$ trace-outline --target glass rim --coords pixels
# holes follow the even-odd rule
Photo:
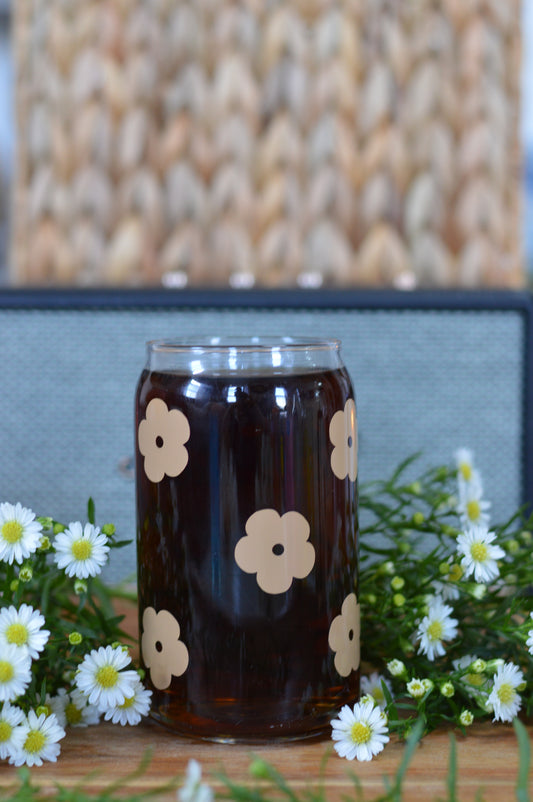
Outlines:
[[[149,340],[146,344],[149,351],[161,353],[186,353],[194,351],[209,353],[228,353],[237,351],[244,353],[279,351],[304,351],[308,350],[339,351],[341,344],[340,339],[332,337],[282,336],[246,336],[237,335],[225,337],[212,336],[160,339]]]

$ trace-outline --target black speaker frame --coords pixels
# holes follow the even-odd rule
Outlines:
[[[181,309],[315,309],[371,311],[384,310],[467,312],[484,311],[515,312],[522,317],[524,324],[523,393],[522,404],[523,426],[522,461],[524,467],[521,494],[527,512],[533,512],[533,296],[525,290],[425,290],[403,291],[395,290],[338,288],[332,289],[252,289],[244,290],[204,288],[175,289],[153,288],[0,288],[0,310],[65,310],[85,312],[92,310]]]

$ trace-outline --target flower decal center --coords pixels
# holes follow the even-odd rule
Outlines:
[[[309,541],[310,527],[304,516],[294,510],[281,515],[275,509],[263,509],[252,514],[248,519],[245,527],[247,534],[238,541],[235,548],[235,559],[239,567],[247,573],[256,574],[259,587],[266,593],[277,594],[287,591],[295,578],[303,579],[312,571],[315,561],[315,549]]]
[[[345,598],[341,608],[341,613],[334,618],[330,626],[328,640],[329,646],[335,653],[334,664],[337,671],[342,677],[346,677],[354,670],[358,669],[360,662],[360,606],[357,600],[355,593],[351,593]]]
[[[337,478],[344,479],[348,476],[351,482],[356,481],[357,473],[357,447],[358,443],[357,434],[357,423],[355,403],[353,399],[348,399],[343,410],[337,411],[333,416],[330,423],[329,432],[330,440],[334,447],[331,456],[331,468]]]
[[[144,470],[149,480],[155,483],[160,482],[165,476],[176,477],[185,469],[188,461],[188,452],[184,445],[190,438],[190,426],[184,413],[176,409],[169,410],[166,404],[162,399],[154,398],[149,403],[146,410],[146,416],[140,423],[138,429],[138,443],[140,452],[144,457]]]
[[[153,607],[149,607],[144,610],[142,624],[141,652],[144,663],[150,671],[150,677],[154,686],[161,690],[168,688],[173,677],[180,677],[186,670],[189,663],[189,653],[187,647],[180,639],[180,625],[173,615],[167,610],[156,611]]]

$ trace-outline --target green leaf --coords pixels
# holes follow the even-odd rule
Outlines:
[[[518,742],[519,754],[519,767],[516,788],[516,799],[520,802],[530,802],[529,787],[529,777],[531,757],[530,750],[530,740],[526,729],[519,719],[515,717],[513,725]]]

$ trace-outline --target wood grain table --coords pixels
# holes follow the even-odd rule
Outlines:
[[[281,772],[296,792],[319,787],[322,769],[327,802],[340,802],[349,794],[354,802],[371,802],[385,790],[384,778],[393,777],[401,761],[405,746],[393,738],[381,754],[368,763],[350,762],[336,756],[330,740],[271,745],[233,745],[202,742],[174,735],[149,719],[134,728],[105,723],[84,729],[68,729],[57,764],[47,763],[31,770],[31,780],[51,793],[58,786],[71,787],[78,785],[88,792],[100,791],[115,781],[122,781],[137,769],[149,750],[151,759],[143,774],[130,782],[129,792],[149,792],[174,779],[179,786],[191,757],[200,762],[205,780],[217,791],[225,788],[218,775],[223,772],[233,781],[254,784],[248,769],[254,756],[264,759]],[[505,802],[516,799],[515,790],[519,762],[516,737],[512,725],[485,723],[472,725],[465,737],[455,730],[459,781],[457,802],[471,802],[482,789],[486,802]],[[426,736],[419,745],[410,764],[403,786],[405,802],[433,802],[437,799],[447,799],[446,783],[451,731],[443,729]],[[18,786],[18,770],[0,760],[0,800],[5,799],[7,788]],[[125,614],[124,628],[131,633],[137,633],[136,608],[121,605],[120,612]],[[161,794],[160,800],[176,802],[176,788]],[[356,795],[353,774],[359,779],[362,790],[360,801]],[[533,728],[530,722],[527,729],[531,739]],[[533,801],[533,775],[530,794]]]
[[[130,792],[148,792],[173,779],[181,781],[190,758],[200,761],[205,779],[218,791],[224,787],[217,774],[224,771],[233,781],[253,783],[248,770],[253,756],[261,757],[282,772],[295,791],[319,787],[322,759],[330,752],[323,774],[327,801],[338,802],[348,793],[355,802],[353,773],[359,778],[364,794],[363,799],[369,802],[384,791],[384,777],[393,776],[401,760],[404,745],[392,741],[381,754],[368,763],[349,762],[332,753],[330,741],[257,746],[229,745],[199,742],[176,736],[147,720],[137,727],[122,727],[105,723],[86,729],[71,729],[62,743],[62,751],[57,764],[48,763],[31,770],[32,782],[51,791],[59,784],[68,787],[78,784],[86,791],[100,791],[114,781],[121,781],[137,768],[149,748],[152,758],[144,773],[129,784]],[[457,734],[458,800],[475,800],[477,792],[482,788],[486,802],[506,802],[514,799],[518,764],[518,752],[514,731],[511,726],[486,723],[473,727],[467,736]],[[448,731],[438,731],[425,738],[417,748],[404,782],[404,799],[419,802],[431,802],[437,798],[446,799],[446,779],[450,744]],[[0,766],[0,800],[8,788],[17,784],[17,770],[3,762]],[[176,790],[169,790],[160,796],[163,801],[176,800]],[[533,799],[533,777],[530,791]]]

